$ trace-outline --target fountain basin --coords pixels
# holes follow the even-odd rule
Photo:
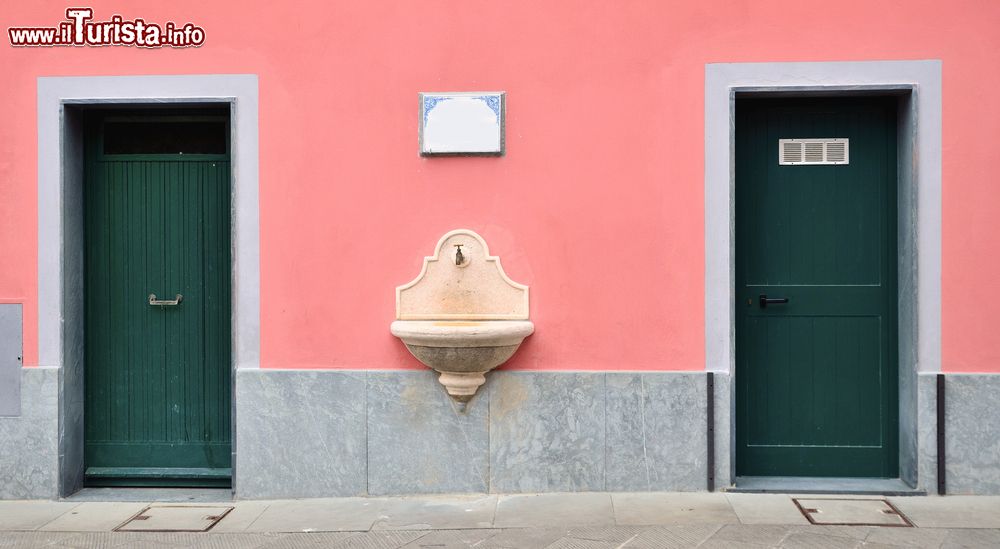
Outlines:
[[[451,397],[461,402],[467,402],[485,381],[485,374],[508,360],[516,351],[524,339],[535,331],[533,323],[526,320],[485,320],[481,321],[415,320],[395,320],[390,326],[391,333],[401,339],[413,356],[422,363],[440,374],[439,380]]]

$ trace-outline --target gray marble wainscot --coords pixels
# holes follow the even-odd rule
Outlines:
[[[946,416],[946,482],[948,494],[1000,494],[1000,415],[997,410],[1000,399],[1000,374],[948,374],[946,378]]]
[[[703,372],[693,374],[677,373],[607,374],[607,491],[689,491],[704,490],[706,483],[706,378]]]
[[[600,491],[604,489],[605,405],[605,375],[601,373],[554,373],[501,371],[493,373],[489,389],[490,403],[491,491],[501,493],[579,491]]]
[[[367,492],[366,375],[362,372],[248,369],[237,371],[236,399],[238,405],[236,459],[234,484],[239,498],[328,497],[363,495]]]
[[[0,499],[50,499],[58,496],[58,379],[60,372],[58,368],[31,367],[21,369],[21,415],[17,417],[0,417]]]
[[[369,493],[373,495],[390,495],[424,493],[488,492],[489,468],[489,404],[484,388],[469,402],[464,413],[436,380],[437,373],[429,371],[391,371],[368,373],[368,457]]]

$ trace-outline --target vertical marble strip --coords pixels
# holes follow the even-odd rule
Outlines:
[[[931,494],[937,494],[937,465],[936,432],[937,427],[936,414],[936,391],[934,374],[919,374],[917,378],[917,487]]]
[[[734,395],[733,376],[724,372],[714,372],[715,386],[714,400],[715,404],[715,487],[717,492],[735,483],[735,476],[733,454],[735,435],[733,428],[733,411],[732,406]]]

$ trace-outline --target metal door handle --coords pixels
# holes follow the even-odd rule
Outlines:
[[[789,302],[789,298],[769,298],[764,294],[759,294],[759,304],[760,308],[766,308],[768,304],[785,304]]]
[[[155,294],[150,294],[148,299],[149,305],[160,306],[175,306],[181,303],[184,297],[180,294],[176,295],[175,299],[157,299]]]

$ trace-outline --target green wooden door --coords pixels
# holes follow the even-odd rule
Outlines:
[[[86,121],[85,174],[85,473],[89,485],[228,485],[231,476],[230,371],[230,163],[228,151],[228,117],[205,115],[203,111],[181,115],[118,112],[89,114]],[[159,300],[181,299],[178,304],[150,305],[151,293]]]
[[[740,99],[737,104],[736,147],[736,292],[737,476],[898,477],[897,426],[896,161],[895,102],[887,98],[860,99]],[[779,139],[821,139],[847,138],[846,165],[779,165]],[[761,303],[761,297],[789,300],[785,303]],[[788,158],[800,160],[793,145]]]

